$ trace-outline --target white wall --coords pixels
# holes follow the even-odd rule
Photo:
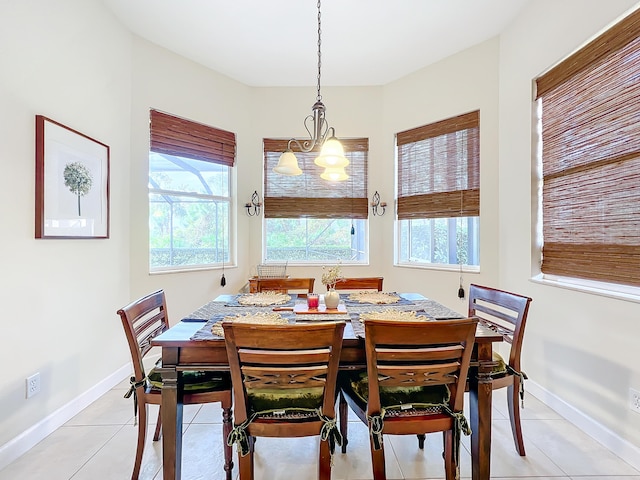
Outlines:
[[[628,387],[640,389],[640,365],[634,360],[640,331],[640,304],[531,282],[531,272],[538,269],[531,257],[532,244],[535,238],[531,230],[536,218],[531,215],[532,189],[532,80],[592,38],[637,2],[629,0],[602,1],[596,0],[535,0],[501,37],[500,74],[500,166],[499,170],[500,222],[500,285],[533,297],[527,329],[523,363],[531,380],[553,395],[558,403],[565,402],[637,447],[640,446],[640,415],[630,411],[628,404]]]
[[[499,41],[494,38],[410,75],[385,87],[383,137],[386,169],[384,190],[392,203],[394,188],[394,136],[397,132],[480,109],[480,188],[481,192],[480,259],[481,273],[463,273],[463,282],[466,288],[471,283],[496,284],[498,280],[499,246],[496,240],[498,221],[497,173],[498,169],[498,81]],[[443,271],[398,267],[385,272],[385,282],[389,282],[397,291],[417,291],[437,300],[455,310],[466,313],[466,300],[461,300],[457,297],[460,275],[457,270]],[[387,247],[384,253],[387,265],[393,257],[393,215],[384,216]]]
[[[130,66],[130,36],[98,3],[81,0],[31,0],[27,1],[5,1],[0,4],[0,163],[0,202],[2,269],[0,277],[1,331],[0,364],[4,368],[0,380],[0,446],[4,444],[90,389],[126,363],[128,353],[116,311],[129,297],[129,200],[131,75]],[[110,146],[111,210],[110,238],[87,240],[34,239],[35,171],[35,117],[38,113],[44,115]],[[36,372],[41,373],[41,393],[27,400],[25,396],[25,378]]]
[[[252,175],[255,161],[248,152],[251,147],[251,120],[250,89],[241,84],[136,37],[133,41],[133,77],[131,116],[132,139],[131,202],[130,240],[131,244],[130,274],[132,284],[131,297],[136,298],[155,289],[163,288],[166,292],[170,321],[175,322],[198,306],[223,293],[236,292],[246,281],[248,274],[245,258],[249,240],[245,234],[249,220],[240,208],[251,197],[246,179]],[[148,179],[149,111],[152,108],[235,133],[237,142],[236,181],[232,188],[237,195],[232,228],[237,228],[238,256],[242,259],[239,267],[229,266],[224,270],[227,285],[224,289],[220,286],[221,270],[202,270],[198,272],[149,274],[148,213]]]
[[[303,121],[315,98],[315,88],[249,88],[126,33],[98,1],[72,0],[13,0],[0,5],[0,61],[0,158],[6,175],[0,176],[3,266],[0,294],[3,304],[1,365],[9,365],[0,380],[0,448],[122,367],[128,357],[116,310],[129,300],[159,287],[167,291],[170,313],[174,321],[220,293],[238,292],[261,257],[261,219],[247,216],[243,206],[255,189],[262,195],[262,137],[304,136]],[[638,336],[638,304],[531,283],[531,80],[636,3],[629,0],[533,0],[531,5],[504,34],[383,87],[322,88],[328,118],[340,137],[370,137],[370,196],[376,189],[389,204],[386,216],[370,218],[371,266],[344,268],[347,275],[384,275],[386,289],[421,292],[463,313],[467,304],[457,298],[459,273],[393,267],[394,133],[480,108],[481,114],[481,273],[463,275],[465,286],[472,282],[492,284],[522,292],[534,297],[524,354],[527,373],[541,389],[570,404],[631,443],[640,445],[639,416],[630,412],[625,402],[629,385],[640,389],[640,371],[633,365],[633,342]],[[148,273],[147,190],[148,108],[155,108],[237,133],[236,204],[234,210],[238,265],[225,268],[227,287],[219,286],[221,270],[152,275]],[[34,115],[44,114],[111,146],[111,238],[107,240],[34,240]],[[37,370],[43,375],[43,393],[29,400],[24,399],[24,378]],[[293,268],[291,274],[321,277],[321,268]]]

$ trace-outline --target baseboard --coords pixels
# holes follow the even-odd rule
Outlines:
[[[89,405],[114,387],[130,374],[131,366],[130,362],[125,365],[90,389],[46,417],[22,433],[0,447],[0,471],[14,461]]]
[[[585,433],[593,438],[616,455],[635,468],[640,470],[640,448],[626,440],[566,402],[531,380],[528,380],[526,384],[527,392],[531,394],[544,403]]]

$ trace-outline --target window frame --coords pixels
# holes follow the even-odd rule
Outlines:
[[[442,270],[459,270],[477,273],[480,269],[480,161],[479,157],[480,127],[480,110],[467,113],[397,133],[395,162],[397,211],[395,225],[394,266]],[[411,243],[411,231],[414,227],[413,220],[422,220],[428,222],[433,230],[435,221],[446,220],[448,232],[455,226],[457,240],[458,223],[463,218],[467,229],[474,223],[473,235],[467,235],[467,253],[473,256],[478,264],[456,263],[438,263],[411,259],[409,245],[406,259],[402,257],[404,230],[408,229],[407,242]],[[444,163],[436,161],[440,157],[460,158],[460,146],[467,164],[460,171],[459,160]],[[458,258],[458,246],[448,233],[447,239],[449,261],[454,254]],[[424,158],[424,162],[416,162],[405,149],[414,148],[418,150],[417,157]],[[432,179],[437,175],[448,185],[435,185]],[[434,147],[438,139],[446,144],[444,150]],[[473,252],[468,249],[474,245],[478,245]],[[464,134],[464,141],[459,139],[460,132]]]
[[[635,111],[640,92],[637,83],[623,77],[629,72],[640,72],[640,61],[635,61],[633,70],[628,60],[640,54],[640,10],[636,10],[624,19],[534,80],[534,101],[536,144],[535,156],[538,186],[537,223],[535,231],[536,247],[534,280],[605,295],[626,298],[640,295],[640,235],[630,236],[625,232],[633,231],[633,223],[638,218],[632,209],[621,216],[617,198],[633,189],[623,187],[629,181],[624,174],[614,181],[611,176],[625,164],[624,170],[636,179],[640,177],[640,142],[619,141],[633,124],[625,114],[626,108]],[[555,105],[564,98],[562,114],[544,116],[546,111],[554,112]],[[574,92],[589,92],[584,95],[567,95],[565,89]],[[575,206],[578,200],[588,206],[579,209]],[[580,117],[589,118],[589,122],[579,122]],[[558,138],[567,140],[560,145]],[[579,198],[572,191],[581,193]]]
[[[368,219],[355,219],[354,222],[362,222],[362,227],[361,238],[358,243],[366,245],[366,249],[362,254],[363,259],[361,261],[341,258],[321,260],[289,261],[271,259],[267,259],[267,221],[271,219],[263,218],[262,236],[263,240],[262,245],[262,261],[266,264],[281,264],[286,262],[288,266],[320,266],[338,262],[343,265],[369,265],[369,223]],[[334,219],[319,219],[322,220],[348,220],[350,219],[336,218]],[[275,218],[271,220],[288,220],[284,219]],[[315,220],[313,218],[309,220]]]
[[[234,191],[234,173],[236,146],[236,138],[234,133],[176,116],[150,108],[150,144],[148,156],[148,203],[150,216],[153,195],[167,196],[188,199],[206,199],[212,202],[217,210],[216,204],[220,202],[226,203],[227,215],[223,221],[222,244],[223,260],[211,263],[194,263],[186,265],[165,265],[152,268],[151,257],[151,235],[150,224],[148,228],[148,266],[150,274],[218,269],[235,264],[235,242],[234,229],[236,202]],[[205,193],[186,190],[176,190],[154,187],[151,181],[151,157],[154,153],[163,156],[168,161],[188,172],[200,176],[201,169],[194,172],[193,166],[186,165],[184,160],[214,164],[226,169],[226,195],[211,192],[209,185],[204,179],[200,178]],[[219,238],[219,228],[215,228],[215,238]],[[217,251],[217,242],[212,248]]]
[[[264,138],[263,143],[264,193],[262,240],[262,262],[267,263],[283,263],[283,260],[267,259],[268,244],[267,225],[272,220],[295,220],[304,219],[308,221],[319,220],[325,221],[344,220],[356,222],[358,239],[356,250],[360,252],[360,246],[364,245],[364,249],[360,255],[362,260],[341,259],[307,260],[288,261],[288,265],[321,265],[332,262],[340,262],[345,265],[365,265],[369,263],[369,233],[368,166],[368,138],[358,138],[340,139],[345,151],[345,156],[351,160],[346,169],[349,179],[339,182],[331,182],[321,179],[322,168],[313,163],[320,152],[320,144],[310,152],[301,152],[299,147],[294,141],[289,145],[289,139]],[[272,168],[277,164],[280,154],[289,147],[294,151],[303,174],[298,176],[286,176],[275,174]],[[307,243],[306,248],[312,247]]]

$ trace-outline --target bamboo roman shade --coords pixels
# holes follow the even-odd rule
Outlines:
[[[323,168],[315,165],[314,160],[320,152],[319,147],[308,153],[302,153],[292,142],[292,149],[304,174],[296,176],[286,176],[272,172],[282,152],[287,149],[288,140],[264,139],[264,205],[263,209],[265,218],[343,218],[364,219],[368,216],[367,172],[368,138],[340,139],[350,163],[345,169],[349,177],[346,181],[336,182],[329,182],[320,178]]]
[[[445,218],[479,216],[479,110],[402,132],[397,134],[398,188],[397,216],[399,220],[410,219]]]
[[[640,12],[637,11],[536,80],[537,96],[542,108],[543,236],[542,273],[640,286]]]
[[[236,141],[234,133],[222,130],[151,109],[150,150],[154,152],[206,161],[233,167],[235,160]]]

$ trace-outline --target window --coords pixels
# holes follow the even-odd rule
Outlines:
[[[625,19],[540,77],[536,79],[537,99],[541,133],[542,197],[542,232],[543,242],[541,270],[545,274],[640,287],[640,123],[638,119],[640,96],[640,10]]]
[[[479,265],[479,111],[474,111],[466,114],[398,133],[396,137],[398,180],[397,184],[398,248],[398,263],[418,265]]]
[[[281,154],[287,147],[288,140],[264,139],[264,150],[265,188],[264,192],[265,240],[264,262],[323,263],[340,261],[352,263],[366,263],[368,258],[367,221],[368,216],[367,167],[368,139],[340,139],[350,163],[346,168],[349,178],[341,182],[329,182],[320,178],[322,171],[314,162],[320,150],[304,153],[294,150],[304,174],[297,176],[284,176],[272,172]]]
[[[219,265],[230,262],[230,225],[231,199],[230,178],[235,156],[235,134],[163,113],[151,109],[151,141],[149,159],[149,262],[151,271],[170,270]]]

